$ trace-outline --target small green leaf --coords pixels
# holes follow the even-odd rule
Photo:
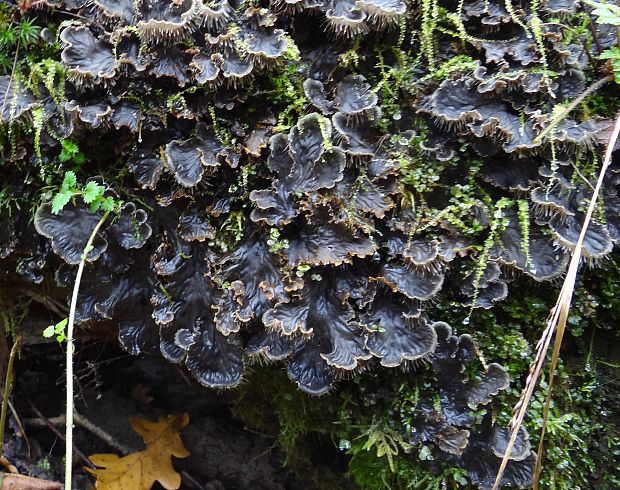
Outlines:
[[[66,327],[68,323],[68,319],[66,318],[54,325],[51,325],[44,329],[43,336],[47,338],[50,338],[56,335],[56,340],[60,342],[64,341],[66,339],[65,332]]]
[[[59,333],[64,332],[65,329],[68,323],[68,319],[66,318],[62,320],[55,325],[54,328],[55,333]]]
[[[101,208],[104,212],[113,211],[115,207],[116,203],[113,197],[110,196],[101,201]]]
[[[598,17],[596,22],[600,24],[620,25],[620,7],[609,3],[603,3],[597,2],[590,0],[582,0],[587,4],[594,8],[592,14]]]
[[[433,460],[434,458],[432,453],[428,446],[422,446],[418,454],[419,459],[424,461],[427,460]]]
[[[41,27],[34,25],[34,19],[23,19],[19,25],[19,37],[22,45],[26,46],[30,44],[35,43],[39,38],[39,34]]]
[[[58,159],[62,162],[65,162],[71,160],[78,153],[78,149],[77,144],[69,140],[62,140],[61,145],[62,143],[62,149]]]
[[[83,200],[86,204],[90,204],[94,202],[97,198],[102,197],[105,190],[105,187],[93,181],[89,181],[86,185],[82,193]]]
[[[84,154],[80,152],[77,143],[71,140],[66,139],[61,141],[62,149],[59,155],[59,161],[64,162],[73,161],[77,166],[81,166],[85,162],[85,158]]]
[[[67,190],[62,190],[55,195],[52,201],[52,208],[51,212],[55,215],[58,214],[71,199],[74,193],[70,190],[66,189]]]
[[[17,31],[13,28],[10,27],[0,30],[0,46],[6,47],[15,44],[17,37]]]
[[[85,161],[85,157],[83,153],[79,152],[73,156],[73,160],[76,165],[81,166]]]
[[[66,172],[64,177],[61,189],[64,190],[74,189],[76,187],[77,181],[76,175],[73,171],[70,171]]]
[[[603,59],[610,59],[614,60],[616,59],[620,59],[620,48],[614,46],[610,48],[605,50],[600,54],[600,58]]]
[[[62,150],[66,152],[68,154],[74,154],[78,152],[78,144],[73,141],[68,139],[64,139],[61,143],[62,147]]]
[[[100,199],[97,199],[91,203],[89,208],[90,212],[94,214],[95,213],[101,208],[102,202]]]

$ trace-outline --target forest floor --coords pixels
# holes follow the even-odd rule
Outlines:
[[[129,421],[136,417],[152,420],[171,414],[189,413],[189,424],[180,434],[190,456],[183,459],[173,459],[174,468],[182,474],[182,489],[227,490],[312,490],[316,488],[311,481],[304,481],[284,467],[282,454],[274,448],[274,438],[246,428],[231,414],[230,403],[233,391],[214,391],[200,386],[180,368],[160,358],[139,358],[131,356],[118,348],[114,337],[107,340],[88,338],[88,333],[78,345],[75,357],[76,375],[76,413],[74,456],[76,465],[73,487],[80,490],[92,489],[95,479],[83,468],[92,466],[86,457],[99,453],[115,453],[121,455],[142,450],[144,445],[139,435],[133,431]],[[65,353],[57,342],[44,339],[38,334],[46,325],[44,319],[29,319],[22,324],[23,346],[14,367],[14,380],[4,454],[20,473],[51,481],[62,482],[64,477]],[[317,448],[324,460],[316,463],[326,467],[327,471],[344,472],[337,450],[333,446]]]

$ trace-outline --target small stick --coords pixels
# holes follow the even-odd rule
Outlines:
[[[98,231],[104,223],[109,215],[111,211],[106,211],[96,225],[90,235],[79,263],[72,295],[67,329],[66,372],[66,415],[65,438],[65,490],[71,490],[72,486],[72,455],[73,433],[74,391],[73,366],[73,361],[74,343],[73,336],[76,310],[80,285],[87,258]]]
[[[196,480],[187,472],[188,471],[183,470],[179,473],[181,473],[182,479],[188,482],[194,486],[194,488],[201,489],[204,487]]]
[[[0,416],[0,458],[3,454],[4,448],[4,435],[6,423],[6,418],[9,399],[12,378],[14,358],[22,338],[18,336],[15,341],[10,352],[5,381],[4,392]]]
[[[74,417],[75,423],[98,437],[111,447],[124,455],[130,454],[134,451],[130,448],[117,441],[113,436],[91,422],[85,417],[75,411]],[[64,415],[59,416],[47,419],[38,412],[39,418],[27,419],[26,423],[33,426],[44,427],[49,426],[49,424],[58,425],[64,425],[66,419]],[[198,481],[191,476],[187,471],[183,470],[180,472],[183,479],[197,489],[203,488]],[[89,462],[91,467],[95,468],[96,466]]]
[[[64,415],[50,418],[41,417],[31,418],[26,419],[25,422],[28,426],[40,428],[49,427],[49,424],[55,425],[64,425],[65,421]]]
[[[10,463],[6,457],[2,456],[0,456],[0,466],[4,467],[9,473],[14,474],[18,474],[18,471],[16,467]]]
[[[593,39],[595,43],[599,54],[603,51],[603,49],[601,45],[596,32],[596,28],[593,21],[591,17],[589,19],[589,26],[592,36]]]
[[[0,473],[0,490],[13,490],[17,489],[28,490],[62,490],[62,484],[60,483],[22,475],[6,473]]]
[[[65,442],[65,436],[56,428],[51,420],[44,416],[31,400],[28,400],[31,408],[35,414],[40,418],[38,419],[42,424],[38,423],[34,423],[31,425],[37,425],[44,426],[48,428],[59,438]],[[78,448],[74,448],[76,455],[86,464],[91,468],[95,468],[95,465],[93,465],[85,454],[81,452]],[[63,416],[60,424],[64,424],[65,417]],[[27,423],[32,423],[34,420],[28,420]]]
[[[31,457],[31,447],[23,425],[19,416],[15,408],[11,402],[10,399],[8,403],[9,408],[11,411],[26,443],[28,450],[28,457]]]
[[[606,148],[601,170],[586,213],[578,241],[576,245],[576,250],[573,254],[567,275],[571,275],[571,268],[575,264],[571,287],[567,295],[567,299],[564,304],[558,305],[561,309],[559,315],[560,319],[556,327],[556,335],[549,370],[549,378],[541,431],[537,455],[533,485],[533,490],[538,490],[542,464],[545,432],[547,427],[548,415],[550,408],[555,371],[559,357],[562,340],[571,303],[581,248],[588,226],[597,203],[597,199],[602,187],[605,174],[612,162],[612,155],[620,133],[620,113],[619,111],[613,130]]]
[[[76,424],[98,437],[111,447],[116,450],[124,454],[128,454],[133,451],[119,442],[112,436],[88,420],[88,419],[76,412],[75,411],[74,418]],[[50,425],[57,426],[64,425],[66,421],[65,415],[61,415],[56,417],[48,418],[40,417],[26,420],[26,424],[34,426],[43,427]]]
[[[97,426],[85,417],[74,411],[74,419],[76,423],[98,437],[111,447],[124,454],[130,454],[132,450],[118,441],[110,434]]]
[[[595,82],[587,88],[568,105],[558,116],[554,117],[549,125],[534,139],[534,143],[540,143],[543,139],[547,135],[556,128],[556,126],[564,120],[579,104],[583,102],[585,98],[599,89],[607,83],[614,80],[614,75],[609,75]]]
[[[537,490],[540,476],[544,438],[551,398],[555,370],[570,308],[581,257],[583,242],[597,202],[598,195],[602,187],[606,172],[611,163],[613,150],[620,135],[620,113],[618,113],[612,134],[609,139],[595,189],[589,203],[580,232],[578,240],[573,251],[566,276],[556,303],[551,310],[546,327],[536,348],[536,355],[524,388],[515,408],[515,412],[510,423],[512,430],[492,490],[499,490],[502,476],[505,470],[517,437],[539,377],[554,333],[556,334],[549,371],[549,378],[537,459],[533,481],[533,489]]]

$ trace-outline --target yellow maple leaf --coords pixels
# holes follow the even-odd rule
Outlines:
[[[96,488],[100,490],[150,490],[156,480],[167,490],[177,490],[181,484],[181,477],[172,466],[171,456],[181,458],[188,457],[190,454],[183,444],[178,432],[188,425],[189,417],[186,413],[181,415],[162,417],[156,422],[140,419],[131,419],[130,423],[135,431],[142,436],[146,446],[144,450],[122,457],[115,454],[98,454],[88,457],[95,465],[103,469],[85,469],[97,477]]]

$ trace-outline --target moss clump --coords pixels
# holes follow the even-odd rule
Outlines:
[[[281,371],[268,366],[256,366],[247,383],[235,394],[234,412],[247,426],[273,437],[276,447],[284,452],[286,464],[296,471],[307,476],[313,464],[313,450],[329,443],[345,458],[350,483],[363,490],[426,488],[472,488],[466,471],[434,458],[431,445],[408,445],[404,438],[407,415],[428,388],[426,368],[422,365],[407,373],[394,373],[387,377],[375,371],[358,375],[321,398],[312,398],[292,388]],[[620,481],[620,474],[616,462],[620,452],[620,432],[615,422],[619,417],[620,393],[617,378],[620,361],[608,336],[618,337],[608,330],[619,320],[620,274],[613,259],[599,269],[586,273],[576,294],[569,327],[571,332],[557,376],[557,387],[548,421],[545,461],[540,488],[570,490],[577,488],[616,488]],[[484,362],[497,362],[504,365],[513,380],[512,385],[476,416],[480,420],[486,412],[503,425],[507,423],[520,393],[518,382],[528,371],[534,346],[557,289],[551,286],[541,286],[534,290],[522,279],[516,285],[515,299],[503,302],[491,311],[475,312],[465,330],[475,329],[474,337],[481,351],[487,353]],[[541,425],[546,382],[543,378],[525,422],[535,449]],[[456,303],[443,303],[436,308],[458,325],[463,319],[463,309]]]

